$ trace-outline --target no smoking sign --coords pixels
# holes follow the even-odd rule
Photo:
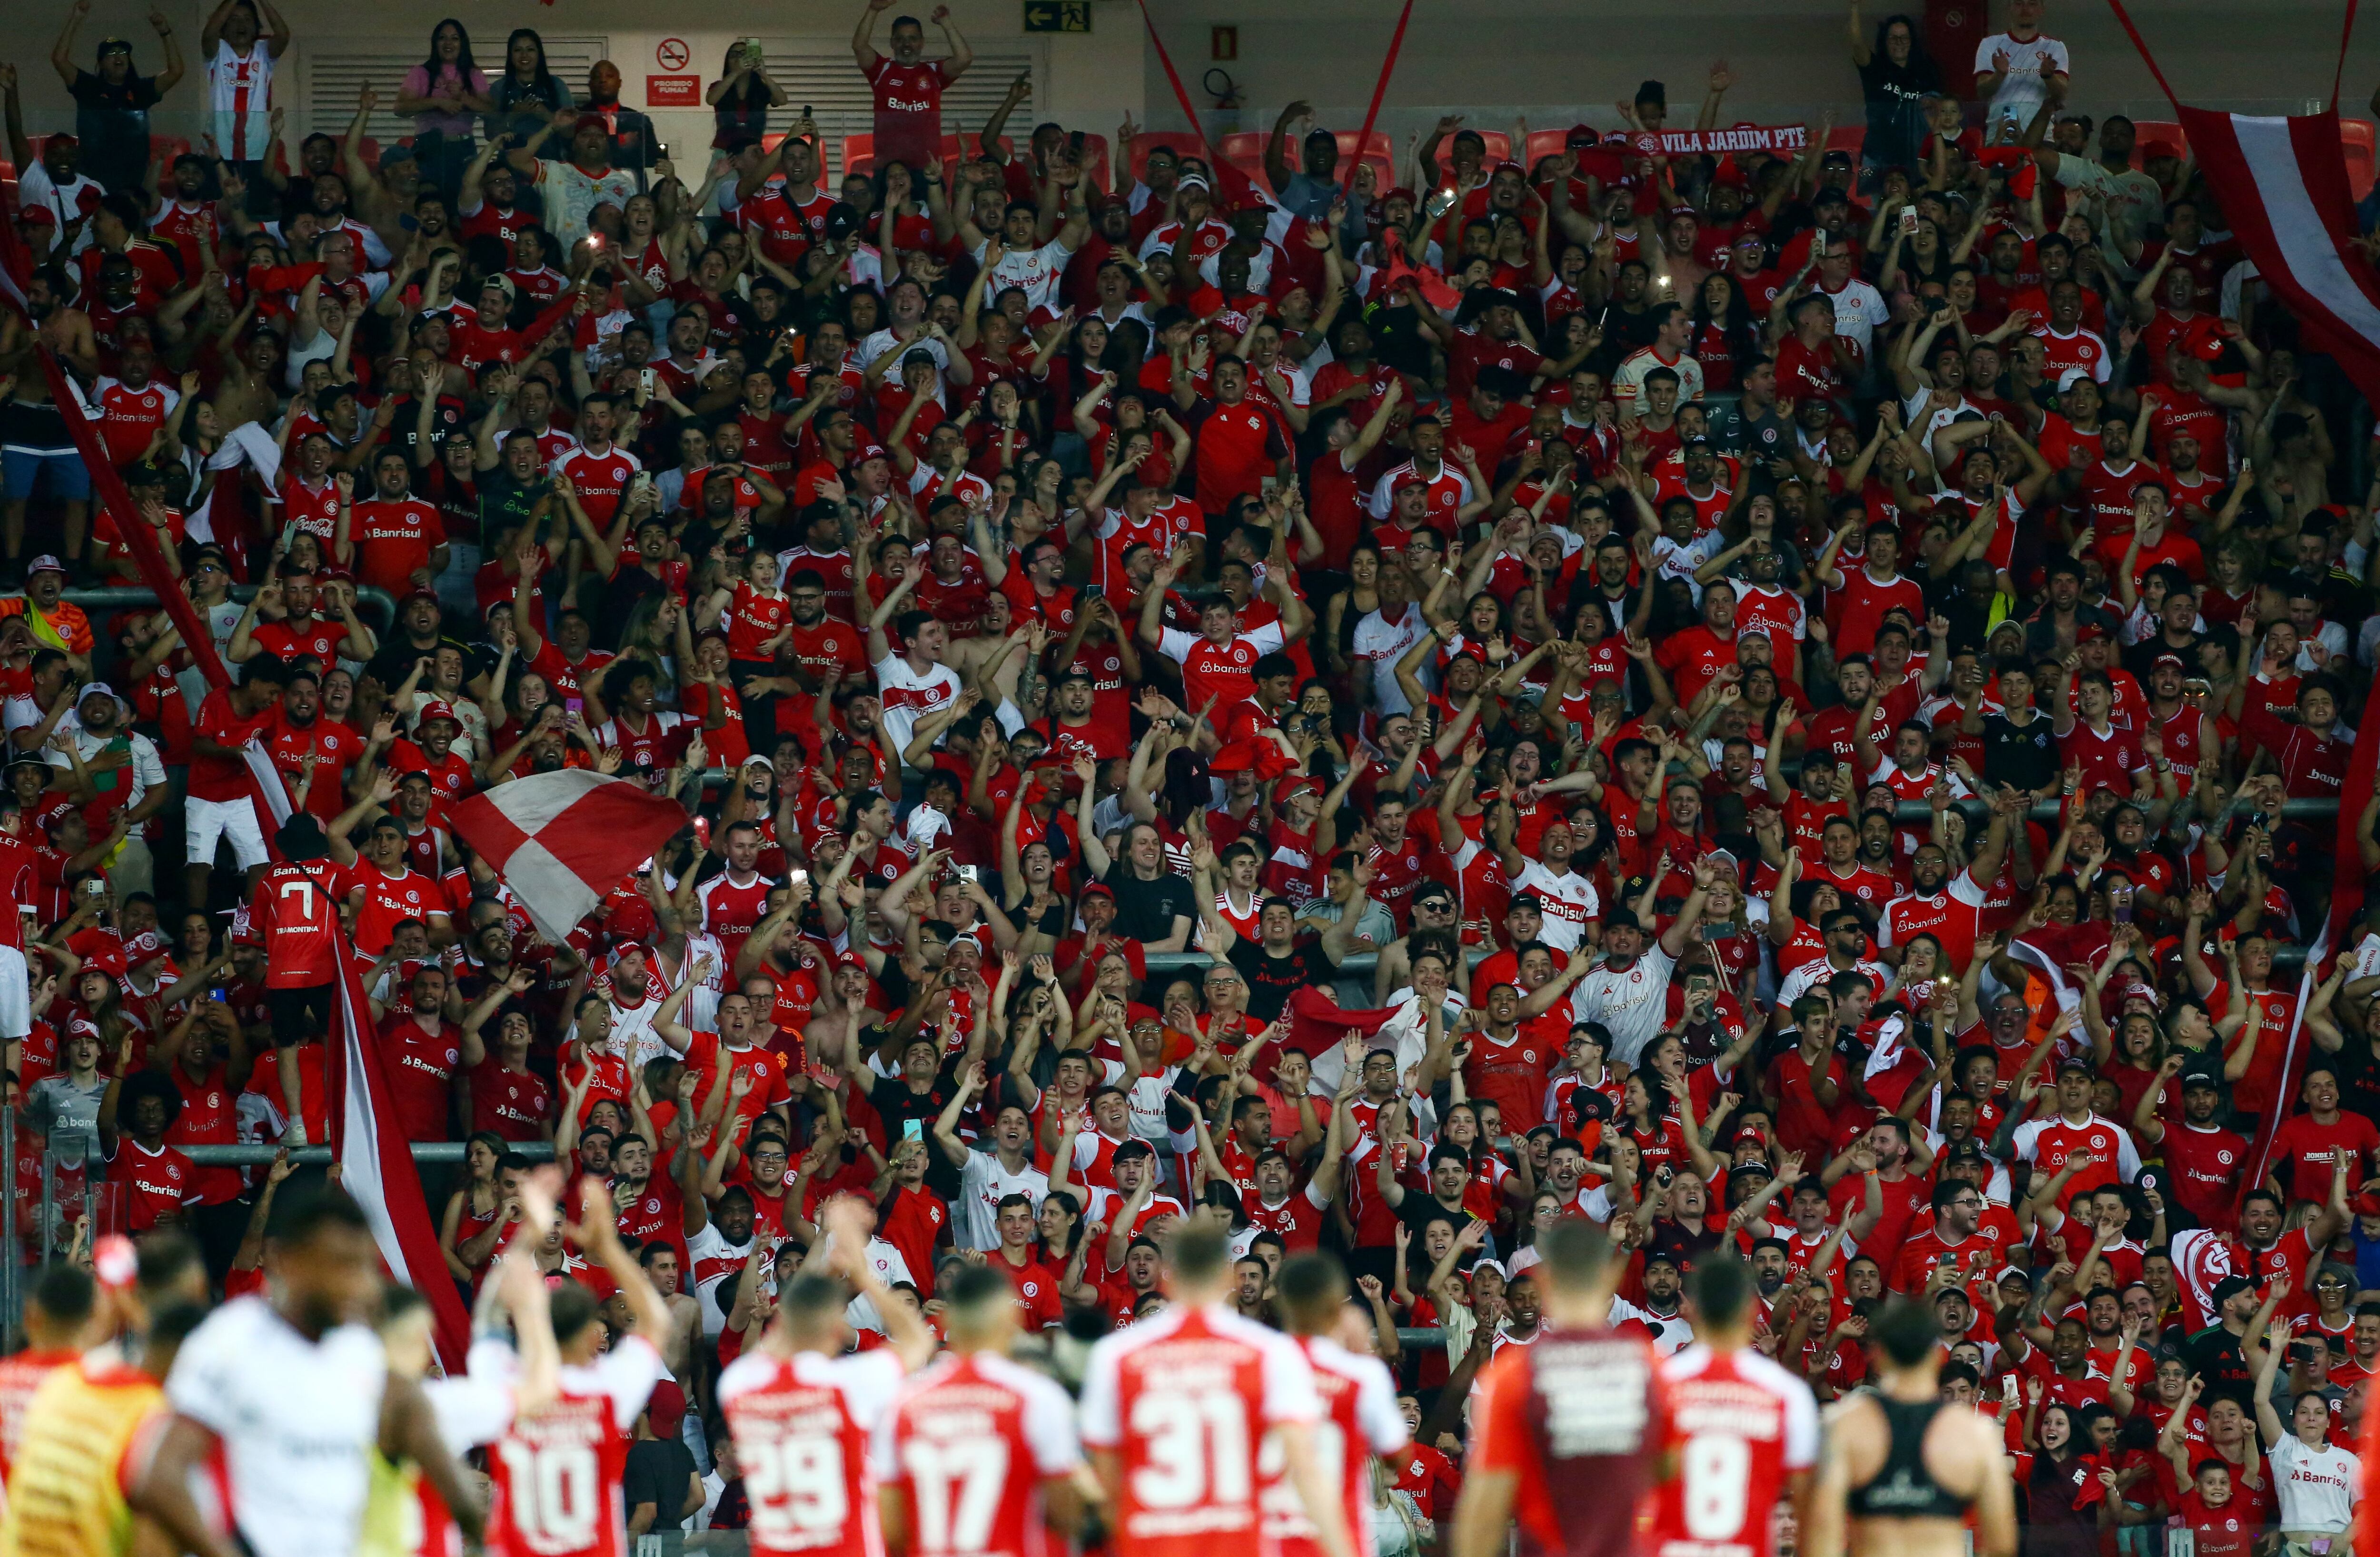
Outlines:
[[[659,42],[655,50],[657,63],[662,70],[674,71],[684,69],[690,61],[690,51],[685,40],[669,36]]]

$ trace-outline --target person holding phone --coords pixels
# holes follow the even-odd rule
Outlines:
[[[762,138],[767,128],[768,111],[787,102],[787,94],[769,76],[760,42],[757,37],[736,40],[727,48],[721,78],[707,88],[706,102],[712,107],[716,126],[712,148],[731,152]]]

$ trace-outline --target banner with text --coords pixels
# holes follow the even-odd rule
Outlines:
[[[1763,126],[1743,125],[1707,130],[1635,131],[1627,137],[1632,149],[1640,155],[1686,156],[1706,154],[1718,155],[1757,152],[1793,154],[1805,150],[1809,142],[1806,125]]]

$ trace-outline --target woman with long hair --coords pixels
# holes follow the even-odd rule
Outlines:
[[[787,101],[785,92],[769,77],[763,54],[756,41],[738,39],[728,45],[720,79],[708,87],[705,100],[712,108],[716,124],[712,148],[730,151],[760,139],[766,133],[769,111]]]
[[[450,1272],[459,1286],[475,1295],[495,1251],[495,1240],[475,1259],[466,1258],[465,1247],[510,1218],[517,1207],[508,1199],[498,1178],[500,1161],[509,1148],[501,1137],[483,1131],[470,1136],[466,1148],[464,1182],[449,1196],[442,1218],[439,1244]]]
[[[1715,392],[1733,391],[1743,366],[1761,354],[1758,322],[1736,278],[1724,270],[1706,274],[1694,293],[1688,348],[1701,366],[1706,389]]]
[[[516,28],[507,38],[504,69],[490,88],[486,129],[489,136],[516,135],[532,145],[543,135],[556,115],[576,105],[568,86],[550,70],[540,35],[534,29]]]
[[[1926,98],[1942,91],[1942,75],[1923,44],[1917,22],[1906,14],[1894,13],[1878,23],[1872,42],[1864,30],[1857,0],[1849,8],[1850,53],[1861,79],[1868,122],[1862,154],[1864,172],[1872,178],[1887,167],[1916,167],[1928,130],[1924,105]]]
[[[464,167],[471,162],[476,147],[473,131],[479,116],[493,109],[488,79],[474,64],[468,32],[458,18],[447,18],[434,25],[427,58],[409,71],[396,94],[395,112],[414,116],[415,136],[412,149],[423,185],[443,192],[450,202],[455,199]]]

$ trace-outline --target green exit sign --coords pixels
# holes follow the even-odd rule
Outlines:
[[[1091,0],[1026,0],[1024,6],[1024,30],[1028,33],[1073,33],[1087,34],[1091,31]]]

